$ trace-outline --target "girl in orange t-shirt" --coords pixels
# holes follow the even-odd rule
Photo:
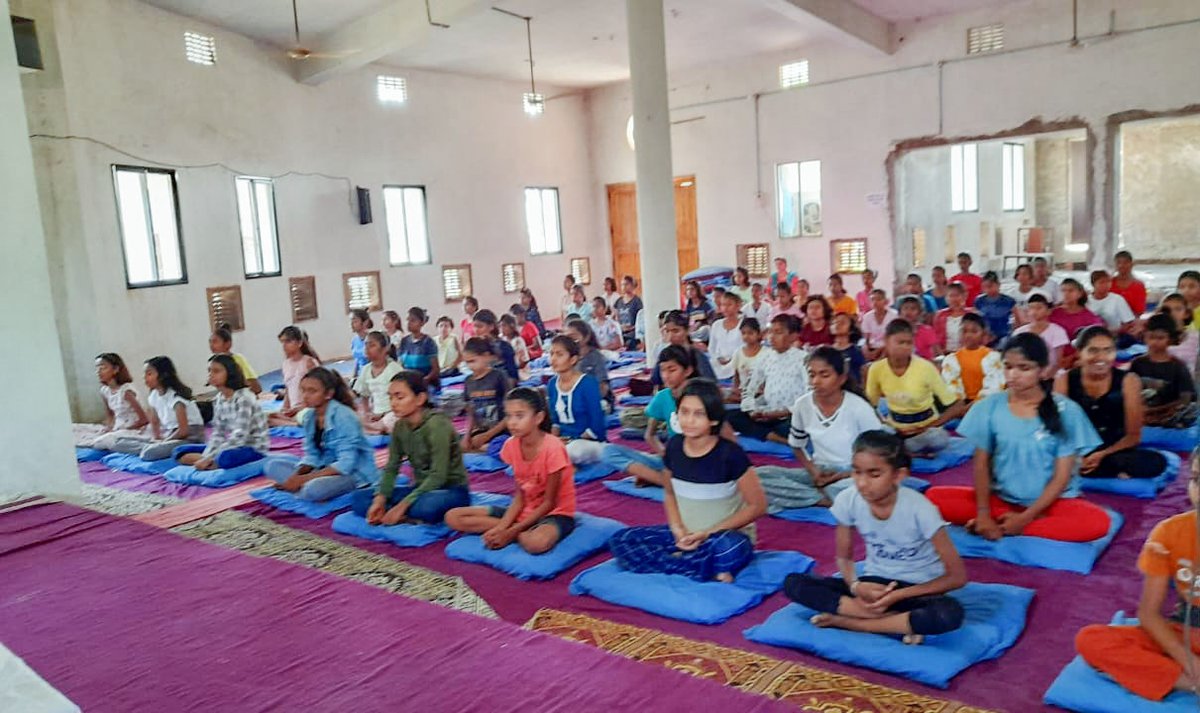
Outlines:
[[[510,505],[506,508],[491,506],[454,508],[446,514],[445,521],[448,526],[461,532],[481,534],[488,549],[500,549],[515,541],[523,549],[532,554],[546,553],[575,529],[575,494],[574,469],[563,442],[551,434],[551,421],[546,402],[538,390],[520,386],[507,394],[504,404],[506,426],[511,437],[501,446],[500,459],[512,466],[517,487]]]

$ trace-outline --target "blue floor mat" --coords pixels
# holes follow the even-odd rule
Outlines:
[[[256,500],[281,510],[303,515],[312,519],[318,519],[351,507],[353,492],[346,493],[326,501],[318,502],[299,498],[295,494],[271,487],[267,487],[252,491],[248,494]]]
[[[82,447],[76,447],[75,449],[77,462],[97,462],[110,453],[109,451]]]
[[[1038,537],[1020,536],[1005,537],[998,541],[991,541],[969,533],[963,527],[953,526],[949,527],[949,534],[959,553],[962,557],[995,559],[1013,564],[1086,574],[1090,573],[1099,557],[1113,540],[1123,524],[1123,517],[1118,513],[1106,508],[1111,520],[1110,528],[1104,537],[1094,541],[1081,543],[1057,541]]]
[[[465,453],[463,457],[464,466],[469,472],[486,473],[495,472],[504,470],[509,466],[497,457],[482,453]]]
[[[165,472],[162,476],[169,481],[187,485],[198,485],[217,488],[230,486],[262,475],[263,469],[266,459],[261,459],[235,468],[204,471],[197,470],[192,466],[178,465]]]
[[[741,435],[739,435],[737,441],[744,451],[748,453],[773,456],[784,459],[794,459],[794,454],[791,448],[786,444],[760,440]]]
[[[1154,478],[1131,478],[1127,479],[1109,478],[1081,478],[1081,486],[1084,491],[1126,495],[1146,499],[1151,499],[1177,479],[1182,460],[1177,454],[1170,451],[1160,450],[1167,462],[1167,466],[1161,474]]]
[[[636,396],[628,395],[620,399],[620,406],[639,406],[643,407],[649,404],[653,397],[651,396]]]
[[[365,518],[348,511],[336,516],[331,525],[333,531],[346,535],[381,542],[386,542],[401,547],[423,547],[451,535],[453,530],[443,524],[421,524],[409,523],[394,525],[369,525]],[[493,505],[505,507],[511,502],[511,496],[489,493],[471,493],[471,506]]]
[[[140,457],[130,454],[110,453],[101,458],[100,462],[111,470],[127,472],[143,475],[161,475],[174,468],[177,464],[173,459],[169,458],[153,461],[144,461]]]

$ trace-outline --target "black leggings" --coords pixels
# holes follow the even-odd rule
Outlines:
[[[943,595],[935,595],[902,600],[891,607],[889,612],[902,613],[907,612],[910,616],[909,623],[912,633],[920,635],[935,635],[950,632],[961,627],[964,617],[963,607],[956,599]],[[827,613],[837,613],[841,598],[853,596],[845,580],[839,578],[814,576],[803,574],[790,574],[785,578],[784,591],[789,599],[816,611]],[[859,581],[887,584],[894,580],[868,576],[861,577]],[[914,585],[908,583],[896,581],[897,589]]]
[[[727,420],[735,431],[748,437],[765,441],[772,432],[786,438],[790,429],[790,418],[761,421],[755,420],[748,414],[740,410],[728,410],[726,415]]]
[[[1115,478],[1122,473],[1131,478],[1153,478],[1159,476],[1165,469],[1167,465],[1165,457],[1160,453],[1154,450],[1139,448],[1130,448],[1107,455],[1097,468],[1090,472],[1080,474],[1088,478]]]

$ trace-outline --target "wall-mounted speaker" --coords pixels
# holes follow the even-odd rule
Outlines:
[[[372,216],[369,189],[361,187],[356,187],[358,206],[359,222],[363,225],[372,223]]]

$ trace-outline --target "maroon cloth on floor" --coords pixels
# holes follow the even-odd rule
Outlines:
[[[48,505],[0,515],[0,639],[52,685],[87,711],[351,711],[670,710],[785,711],[789,706],[656,666],[643,664],[576,643],[389,593],[380,589],[277,560],[253,557],[137,523],[62,505]]]

